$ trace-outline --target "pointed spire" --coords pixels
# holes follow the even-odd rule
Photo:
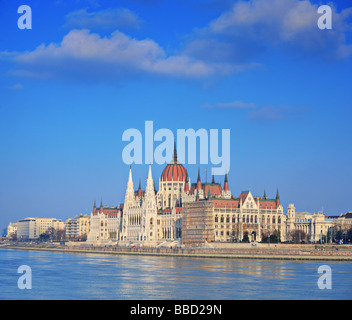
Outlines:
[[[212,184],[215,184],[215,178],[213,173],[212,176]]]
[[[140,197],[142,196],[141,184],[141,180],[139,177],[139,185],[137,193],[137,196]]]
[[[184,191],[187,192],[189,191],[189,178],[188,173],[185,180],[185,182]]]
[[[148,173],[147,184],[145,192],[149,194],[153,193],[154,195],[154,182],[152,176],[151,165],[149,165],[149,169]]]
[[[277,189],[276,200],[280,200],[279,191],[277,187]]]
[[[148,174],[148,179],[152,179],[152,175],[151,164],[149,165]]]
[[[197,189],[200,190],[202,188],[200,176],[200,168],[198,168],[198,172],[197,185]]]
[[[132,206],[133,201],[135,201],[135,193],[133,181],[132,176],[132,171],[131,166],[130,166],[128,182],[127,181],[127,186],[125,195],[125,199],[124,204],[126,207],[127,209],[131,204]]]
[[[177,152],[176,148],[177,150],[176,145],[176,141],[174,141],[174,148],[173,155],[173,159],[176,164],[177,161]]]
[[[267,200],[266,191],[264,188],[264,192],[263,199],[266,200]]]
[[[156,209],[156,204],[155,189],[154,182],[152,176],[151,164],[150,163],[149,168],[147,182],[146,189],[145,187],[144,199],[143,204],[142,204],[145,209],[149,211],[150,210]]]
[[[133,190],[133,185],[132,174],[131,165],[130,167],[129,174],[128,183],[128,187],[132,187]]]
[[[93,213],[94,215],[96,212],[96,202],[94,199]]]
[[[225,171],[224,187],[223,189],[224,191],[228,191],[229,190],[228,183],[227,171]]]

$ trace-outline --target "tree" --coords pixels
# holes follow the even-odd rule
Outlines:
[[[263,232],[262,237],[262,242],[264,243],[268,243],[269,241],[269,234],[268,233],[264,234]]]
[[[305,243],[306,235],[306,233],[304,231],[300,230],[295,230],[290,233],[290,234],[293,242],[296,243]]]
[[[347,234],[346,239],[347,243],[352,242],[352,226],[347,232]]]
[[[243,243],[249,243],[250,242],[249,238],[248,233],[245,233],[242,240]]]
[[[277,230],[276,229],[272,235],[270,235],[270,242],[273,243],[279,243],[281,241],[280,238],[280,231]]]
[[[87,239],[87,234],[81,234],[83,235],[79,236],[77,240],[80,241],[86,241]]]
[[[44,232],[46,233],[43,233],[39,235],[39,240],[41,241],[45,241],[43,242],[49,241],[50,237],[50,233],[48,232]]]
[[[338,230],[335,235],[335,241],[338,242],[342,239],[343,239],[343,232],[342,230]]]
[[[17,239],[17,231],[13,233],[9,236],[9,239],[12,241],[16,241]]]

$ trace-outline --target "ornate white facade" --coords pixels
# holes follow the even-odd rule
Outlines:
[[[192,184],[186,170],[182,164],[178,162],[175,147],[173,159],[164,169],[159,180],[159,191],[155,190],[151,166],[149,168],[146,189],[142,192],[140,182],[137,192],[134,188],[131,167],[129,172],[124,205],[117,208],[102,207],[98,210],[94,207],[91,217],[91,227],[87,242],[94,243],[101,243],[112,242],[120,245],[151,246],[180,244],[182,236],[182,205],[188,202],[203,201],[207,200],[211,201],[212,208],[214,237],[215,241],[225,242],[242,241],[247,234],[249,241],[260,241],[264,238],[274,234],[279,235],[281,241],[289,240],[288,236],[293,229],[297,229],[300,225],[297,221],[299,214],[295,213],[294,206],[290,204],[287,217],[284,213],[278,190],[275,199],[268,199],[265,191],[262,197],[255,196],[249,191],[242,192],[238,197],[234,197],[230,191],[226,173],[223,187],[212,178],[212,183],[201,183],[199,168],[197,182]],[[316,235],[325,233],[327,229],[327,224],[322,228],[323,221],[318,217],[314,221],[319,224],[310,240],[316,242]]]
[[[125,199],[121,235],[119,239],[121,243],[141,243],[153,245],[158,240],[156,227],[157,215],[156,199],[152,175],[151,166],[149,166],[149,169],[146,189],[144,194],[138,192],[136,196],[133,186],[132,175],[132,169],[130,168]]]

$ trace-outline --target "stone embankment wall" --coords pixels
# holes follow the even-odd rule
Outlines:
[[[203,258],[234,258],[257,259],[313,260],[346,261],[352,261],[352,246],[332,245],[288,245],[282,246],[273,244],[259,247],[255,247],[248,244],[229,248],[153,248],[147,247],[139,248],[108,246],[97,247],[91,246],[79,246],[27,245],[22,244],[14,246],[8,246],[9,249],[31,250],[42,251],[51,251],[73,253],[119,254],[140,255],[163,256],[188,257]]]

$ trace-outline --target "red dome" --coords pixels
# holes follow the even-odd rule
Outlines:
[[[173,161],[166,166],[162,173],[161,178],[164,181],[186,181],[187,176],[187,172],[183,165],[176,160],[177,161]]]

